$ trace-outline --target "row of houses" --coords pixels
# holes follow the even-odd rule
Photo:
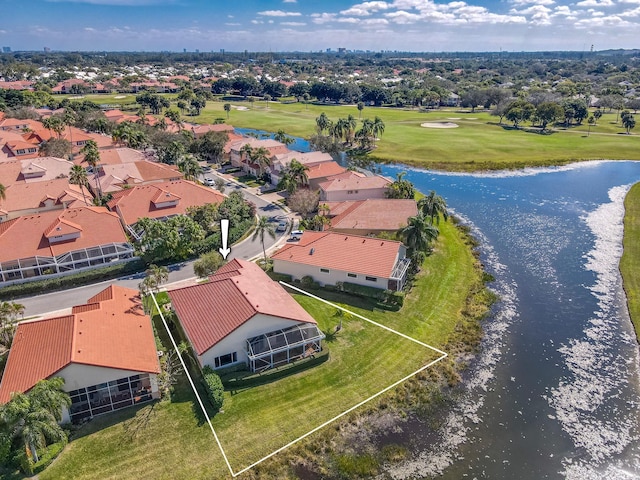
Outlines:
[[[7,403],[14,392],[28,392],[41,378],[62,377],[72,401],[70,408],[64,411],[63,420],[75,422],[159,398],[158,376],[160,369],[151,319],[146,315],[138,291],[112,285],[81,305],[74,307],[69,315],[19,323],[0,384],[0,404]],[[325,337],[314,319],[277,283],[271,280],[256,264],[235,259],[225,265],[206,283],[169,291],[172,306],[201,367],[207,365],[215,369],[244,364],[252,371],[260,371],[308,357],[322,350],[322,341]]]

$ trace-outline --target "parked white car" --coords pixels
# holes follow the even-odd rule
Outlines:
[[[213,186],[215,185],[215,181],[213,178],[209,177],[205,177],[204,180],[204,184],[207,186]]]

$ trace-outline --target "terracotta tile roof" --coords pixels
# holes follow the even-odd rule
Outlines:
[[[305,231],[299,242],[287,244],[274,254],[271,258],[294,263],[338,270],[384,278],[389,278],[394,268],[399,251],[402,245],[400,242],[353,235],[342,234],[330,232],[321,232]]]
[[[226,196],[215,190],[186,180],[176,180],[178,181],[153,183],[134,187],[114,193],[112,199],[108,205],[110,210],[117,211],[127,225],[133,225],[141,218],[160,218],[180,214],[185,214],[188,207],[204,205],[208,203],[221,203]],[[180,199],[176,205],[158,208],[153,204],[159,199],[159,195],[166,195],[167,193]]]
[[[78,249],[113,243],[124,243],[128,242],[127,238],[117,215],[108,211],[103,207],[80,207],[63,210],[55,210],[19,217],[10,222],[0,223],[4,228],[0,230],[0,262],[32,257],[37,255],[44,256],[55,256]],[[61,222],[68,228],[72,226],[81,229],[81,237],[58,243],[50,244],[45,235]]]
[[[157,182],[177,180],[181,179],[183,175],[177,167],[143,160],[141,161],[121,164],[101,165],[100,169],[100,173],[97,178],[102,192],[115,192],[121,190],[124,185],[139,185]],[[95,185],[96,176],[92,175],[90,181],[90,185]]]
[[[243,324],[259,313],[298,322],[317,323],[279,284],[271,280],[255,263],[234,259],[219,270],[211,277],[209,282],[168,292],[178,317],[197,354],[201,355]]]
[[[369,199],[358,201],[332,202],[326,204],[330,209],[329,214],[331,218],[331,229],[346,229],[394,231],[407,225],[407,218],[418,215],[416,200],[406,199]]]
[[[317,179],[324,178],[346,172],[346,169],[338,164],[337,162],[333,161],[329,162],[325,162],[310,166],[307,172],[308,180],[312,180]]]
[[[53,222],[50,227],[46,229],[43,235],[47,238],[63,235],[82,232],[82,227],[76,223],[67,220],[63,218],[59,218],[58,220]]]
[[[125,147],[119,147],[100,151],[100,164],[103,165],[130,163],[141,161],[146,159],[145,154],[137,150]]]
[[[355,190],[378,189],[388,187],[392,182],[388,179],[379,175],[367,176],[357,172],[349,171],[342,174],[327,178],[327,182],[322,182],[319,186],[320,190],[329,191]]]
[[[47,181],[33,182],[28,183],[24,182],[15,183],[6,187],[6,198],[1,202],[2,208],[9,212],[19,212],[23,210],[36,209],[43,207],[42,203],[44,199],[49,198],[51,199],[62,208],[63,198],[64,194],[69,191],[75,191],[75,186],[70,185],[67,178],[60,178]]]
[[[262,147],[270,151],[271,156],[272,155],[288,153],[290,151],[285,144],[272,139],[258,139],[251,137],[245,137],[230,144],[230,149],[239,152],[245,144],[249,144],[253,149]]]
[[[0,403],[6,403],[10,398],[11,392],[28,392],[40,379],[49,378],[71,363],[141,372],[160,373],[151,320],[143,311],[137,291],[113,285],[106,290],[111,290],[110,294],[103,296],[104,292],[95,296],[102,299],[83,306],[74,307],[72,315],[43,320],[22,322],[18,326],[0,386]]]

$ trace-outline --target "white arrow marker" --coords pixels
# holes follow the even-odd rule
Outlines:
[[[228,242],[229,220],[227,219],[221,219],[220,222],[221,227],[222,247],[218,250],[225,260],[230,253],[231,249],[227,247]]]

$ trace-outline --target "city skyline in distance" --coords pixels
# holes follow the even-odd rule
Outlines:
[[[639,48],[637,33],[640,23],[640,0],[584,0],[569,2],[562,0],[473,0],[463,1],[403,0],[356,2],[349,0],[328,0],[320,4],[309,0],[249,0],[233,4],[192,0],[33,0],[27,10],[16,2],[4,2],[3,17],[13,19],[0,27],[0,45],[10,47],[13,51],[26,50],[101,51],[274,51],[324,51],[328,48],[367,51],[394,50],[412,52],[455,51],[532,51],[558,50],[588,51],[593,44],[597,50]]]

